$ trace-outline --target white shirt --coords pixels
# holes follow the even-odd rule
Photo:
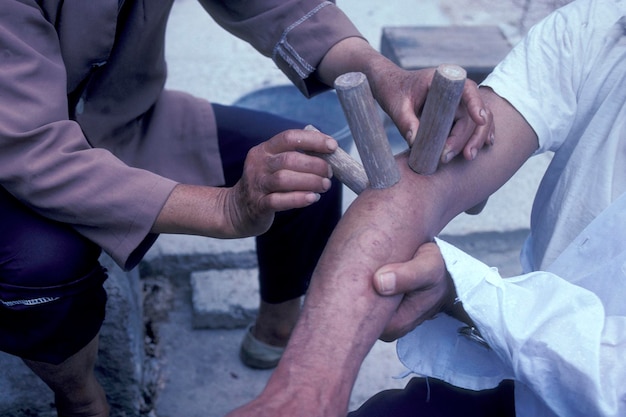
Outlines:
[[[554,157],[539,188],[533,208],[530,236],[523,251],[522,260],[525,271],[534,271],[518,277],[502,279],[498,272],[439,239],[439,245],[464,307],[488,344],[488,348],[460,334],[461,323],[444,315],[423,324],[398,342],[398,354],[407,367],[417,374],[436,377],[465,388],[482,389],[494,387],[504,378],[515,379],[516,412],[519,417],[564,416],[626,416],[626,193],[626,17],[626,0],[574,1],[556,11],[533,28],[530,32],[485,82],[520,111],[539,136],[540,152],[553,151]]]

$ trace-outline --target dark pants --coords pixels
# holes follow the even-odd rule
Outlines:
[[[261,298],[268,303],[277,303],[289,300],[302,295],[306,292],[312,273],[330,235],[341,216],[342,185],[334,179],[331,189],[322,195],[319,201],[309,207],[277,213],[273,224],[269,231],[257,238],[257,250]],[[283,131],[290,129],[300,129],[304,127],[302,123],[247,109],[214,105],[214,110],[217,120],[219,143],[227,186],[233,186],[241,176],[245,157],[249,149]]]
[[[77,233],[67,225],[44,218],[20,203],[0,186],[0,350],[31,360],[53,363],[59,363],[78,351],[97,335],[104,317],[106,297],[102,284],[106,278],[106,273],[97,261],[102,249]]]
[[[59,363],[80,350],[97,334],[104,318],[106,295],[102,285],[107,275],[97,260],[102,250],[67,225],[44,218],[18,201],[0,186],[0,350],[31,360],[53,363]],[[330,191],[322,195],[320,201],[310,207],[278,213],[270,230],[257,239],[261,295],[263,300],[272,303],[283,302],[303,295],[306,291],[312,272],[329,236],[341,216],[341,184],[335,182]],[[232,185],[239,179],[247,152],[252,147],[286,129],[303,128],[301,124],[264,113],[215,105],[221,154],[223,161],[227,186]]]
[[[416,378],[411,379],[405,388],[384,391],[372,397],[357,410],[349,414],[349,417],[515,417],[513,386],[513,381],[503,381],[497,388],[481,391],[473,391],[461,389],[436,379]]]

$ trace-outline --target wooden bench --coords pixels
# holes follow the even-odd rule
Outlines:
[[[468,77],[479,84],[505,56],[511,49],[511,45],[500,28],[496,26],[425,26],[421,27],[383,27],[381,42],[381,53],[401,67],[406,69],[413,70],[438,66],[443,63],[456,64],[466,69]]]

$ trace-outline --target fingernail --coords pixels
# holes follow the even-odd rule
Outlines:
[[[314,203],[320,200],[320,194],[316,193],[310,193],[306,195],[306,201],[309,203]]]
[[[443,163],[447,163],[451,161],[454,157],[455,155],[454,151],[448,151],[448,152],[444,154],[443,161]]]
[[[472,148],[470,151],[472,161],[473,160],[476,158],[478,151],[476,148]]]
[[[336,140],[332,139],[327,139],[326,142],[327,148],[332,151],[336,150],[337,146],[338,146]]]
[[[490,145],[494,145],[495,141],[495,136],[492,132],[489,136]]]
[[[484,121],[487,121],[487,115],[485,110],[483,109],[481,109],[479,113],[481,117],[482,117]]]
[[[326,191],[331,188],[332,183],[330,179],[326,178],[324,178],[323,181],[323,187],[325,191]]]
[[[395,273],[391,272],[387,272],[378,275],[377,278],[379,285],[380,291],[384,294],[390,294],[394,292],[396,287],[396,277]]]
[[[405,139],[407,143],[411,144],[413,139],[413,134],[412,130],[409,130],[406,134]]]

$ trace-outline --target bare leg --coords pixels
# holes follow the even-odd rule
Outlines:
[[[28,360],[24,360],[27,366],[35,372],[54,392],[57,410],[59,417],[109,417],[109,409],[105,392],[95,377],[94,368],[98,351],[98,335],[91,342],[78,352],[60,364],[56,365]]]

